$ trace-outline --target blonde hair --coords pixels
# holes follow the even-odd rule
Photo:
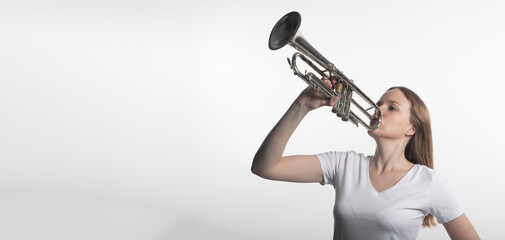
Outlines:
[[[433,151],[432,136],[430,116],[428,109],[420,97],[413,91],[405,87],[393,87],[388,90],[395,89],[400,89],[402,92],[411,103],[411,115],[410,120],[415,128],[415,134],[410,139],[405,149],[405,157],[414,164],[421,164],[433,169],[434,168],[433,159]],[[434,218],[430,213],[423,220],[422,226],[431,228],[432,226],[436,226],[436,222]]]

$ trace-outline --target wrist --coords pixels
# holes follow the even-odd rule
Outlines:
[[[306,99],[298,97],[293,103],[291,107],[292,108],[293,108],[297,111],[303,114],[306,114],[312,110],[309,106],[309,101]]]

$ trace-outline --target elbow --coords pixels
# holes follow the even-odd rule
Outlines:
[[[260,158],[259,160],[258,153],[256,153],[256,154],[253,158],[252,164],[251,167],[251,172],[256,175],[260,176],[259,173],[259,167],[261,160]]]
[[[253,161],[253,164],[251,166],[251,172],[256,175],[263,178],[267,178],[265,172],[264,168],[262,168],[260,164],[257,164],[261,161],[260,160],[255,158]]]
[[[260,175],[257,169],[252,166],[251,169],[251,173],[253,173],[255,175],[260,176]]]
[[[262,178],[270,180],[274,180],[277,174],[276,175],[277,169],[276,165],[277,166],[279,162],[279,160],[275,160],[271,158],[266,157],[259,154],[256,154],[253,159],[253,161],[251,167],[251,172],[256,175]]]
[[[257,166],[259,165],[254,163],[256,161],[253,161],[253,163],[251,166],[251,172],[256,175],[261,177],[261,172],[259,167]]]
[[[252,167],[251,170],[252,173],[257,176],[265,179],[269,179],[270,181],[270,179],[266,173],[265,172]]]
[[[253,167],[251,168],[251,172],[259,177],[267,179],[269,179],[265,173],[266,172],[257,169]]]
[[[251,166],[251,171],[252,173],[257,175],[256,172],[257,171],[253,163]]]

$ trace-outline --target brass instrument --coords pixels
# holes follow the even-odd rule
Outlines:
[[[378,128],[381,122],[381,112],[377,105],[371,100],[349,79],[329,61],[310,45],[302,35],[298,31],[301,24],[301,15],[297,12],[290,12],[284,16],[276,23],[271,32],[269,39],[269,49],[276,50],[281,48],[288,44],[300,51],[293,54],[291,61],[288,57],[288,62],[295,75],[299,76],[303,80],[310,86],[327,98],[338,96],[339,98],[337,102],[333,107],[332,111],[344,121],[349,121],[357,126],[360,124],[369,130],[372,131]],[[296,63],[297,58],[300,58],[321,76],[321,78],[310,72],[301,73],[298,69]],[[353,93],[357,94],[370,106],[366,109],[357,103],[353,97]],[[363,121],[351,108],[357,108],[365,116],[370,120],[370,124]],[[336,84],[331,84],[334,86],[329,88],[322,80],[322,76],[331,79],[336,79]],[[325,69],[323,70],[319,69],[308,57]],[[374,113],[369,113],[373,109]],[[330,73],[327,76],[326,72]]]

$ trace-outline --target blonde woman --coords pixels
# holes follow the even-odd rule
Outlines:
[[[338,98],[327,99],[308,86],[298,97],[268,135],[255,155],[251,169],[254,174],[267,179],[294,182],[316,182],[333,185],[336,192],[334,211],[334,239],[416,239],[421,227],[430,227],[436,225],[435,219],[444,226],[451,239],[479,239],[478,234],[449,188],[447,182],[433,167],[433,156],[430,118],[428,110],[423,101],[412,91],[403,87],[394,87],[385,92],[378,103],[382,116],[382,121],[378,129],[367,133],[376,141],[376,149],[373,157],[352,151],[338,152],[329,152],[313,155],[282,156],[290,137],[304,117],[311,111],[322,106],[333,106]],[[324,79],[325,83],[331,86],[330,80]]]

